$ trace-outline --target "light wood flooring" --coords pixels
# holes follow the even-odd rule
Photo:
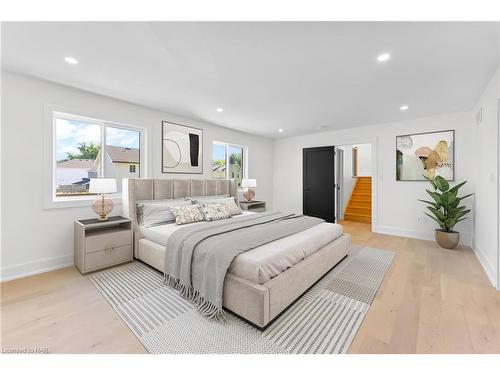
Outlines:
[[[396,256],[367,315],[350,348],[349,353],[500,353],[500,293],[492,287],[471,249],[462,247],[456,250],[443,250],[433,242],[371,233],[369,224],[349,222],[343,222],[345,231],[353,234],[353,243],[395,251]],[[82,276],[72,267],[1,284],[1,347],[5,349],[25,348],[46,348],[53,353],[145,353],[144,348],[124,323],[86,277]]]

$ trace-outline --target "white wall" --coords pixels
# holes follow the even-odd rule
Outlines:
[[[357,176],[372,176],[372,148],[370,143],[363,144],[355,144],[351,147],[357,147],[358,150],[357,155]]]
[[[456,162],[455,177],[456,181],[468,180],[470,182],[463,188],[464,193],[473,192],[474,162],[472,155],[476,147],[475,138],[475,130],[472,125],[474,117],[472,112],[463,112],[366,127],[362,127],[288,138],[275,141],[274,156],[274,208],[283,211],[302,212],[302,148],[309,147],[365,143],[372,142],[372,150],[373,194],[374,192],[372,225],[374,231],[390,234],[427,239],[433,239],[435,224],[424,215],[425,205],[416,199],[426,198],[425,189],[429,187],[428,182],[418,182],[396,181],[395,172],[395,139],[397,135],[403,134],[455,129],[455,152]],[[457,224],[457,228],[461,233],[461,243],[471,245],[472,229],[472,219]],[[466,203],[472,205],[473,199]]]
[[[500,88],[499,73],[497,69],[474,109],[475,114],[482,109],[482,120],[479,124],[473,123],[477,136],[478,147],[476,147],[474,153],[475,161],[474,166],[476,186],[475,191],[474,228],[473,247],[476,254],[492,283],[498,287],[498,270],[500,266],[498,236],[499,229],[498,212],[495,208],[499,206],[498,190],[499,186],[498,178],[499,164],[499,124],[497,103],[500,96]]]
[[[248,163],[249,177],[258,179],[257,196],[271,207],[273,177],[272,172],[273,142],[268,139],[201,122],[191,120],[117,100],[55,84],[2,71],[2,213],[2,255],[2,280],[73,264],[73,220],[95,217],[90,207],[43,209],[43,190],[42,185],[44,174],[49,173],[42,162],[44,151],[43,137],[45,105],[55,105],[75,110],[90,117],[121,123],[142,126],[147,129],[147,177],[164,178],[196,178],[209,177],[211,168],[211,143],[215,140],[248,146]],[[170,175],[161,173],[161,123],[163,119],[204,129],[204,175]],[[112,213],[120,214],[120,206]]]

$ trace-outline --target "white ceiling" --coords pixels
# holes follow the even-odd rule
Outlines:
[[[34,76],[173,113],[260,135],[279,137],[316,132],[321,125],[334,129],[381,123],[442,113],[471,109],[498,64],[498,23],[349,22],[230,22],[80,23],[4,23],[2,30],[2,65],[4,69]],[[376,61],[377,54],[388,52],[393,57],[382,65]],[[63,61],[65,55],[79,59],[79,65],[70,65]],[[398,110],[404,103],[411,107],[405,112]],[[225,108],[223,113],[215,112],[217,107]]]

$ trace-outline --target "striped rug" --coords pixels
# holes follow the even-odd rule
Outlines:
[[[394,256],[394,252],[366,247],[354,247],[348,256],[300,298],[263,332],[228,313],[227,322],[221,323],[205,319],[174,289],[163,285],[161,273],[140,262],[134,262],[90,275],[90,279],[150,353],[214,353],[222,354],[307,353],[346,353],[371,303]]]

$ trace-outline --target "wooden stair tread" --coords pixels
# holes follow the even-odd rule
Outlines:
[[[353,213],[347,213],[344,215],[355,216],[363,217],[367,217],[371,218],[371,214],[367,214]]]
[[[372,194],[371,177],[357,177],[356,182],[354,186],[347,206],[344,212],[344,219],[346,220],[367,223],[371,223],[371,214],[372,210],[371,206]]]

